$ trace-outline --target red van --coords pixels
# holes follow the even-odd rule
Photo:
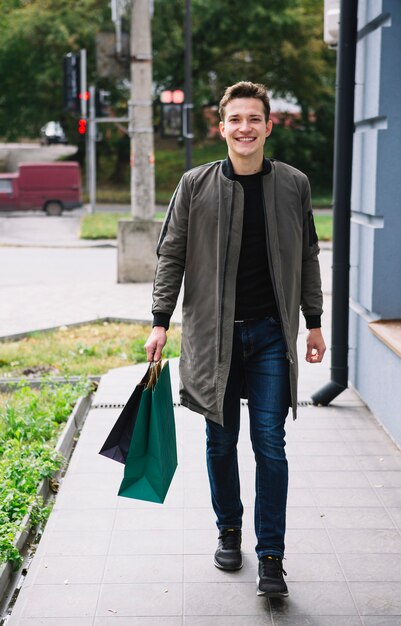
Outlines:
[[[62,211],[82,206],[81,194],[80,165],[75,162],[57,163],[21,163],[17,173],[0,173],[0,211],[21,210],[43,210],[49,215],[61,215]]]

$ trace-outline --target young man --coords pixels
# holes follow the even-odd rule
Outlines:
[[[256,461],[255,531],[257,539],[256,552],[259,559],[257,589],[258,595],[285,596],[289,594],[283,576],[284,543],[288,472],[285,450],[285,422],[290,404],[295,419],[297,406],[297,363],[296,344],[300,306],[308,327],[306,360],[315,364],[323,359],[325,346],[320,327],[322,300],[317,238],[314,226],[307,176],[284,163],[264,158],[264,144],[272,129],[269,100],[264,85],[241,81],[227,89],[220,103],[220,131],[228,146],[228,159],[193,168],[183,176],[169,206],[157,248],[158,260],[153,293],[153,330],[145,345],[148,361],[159,360],[166,341],[166,334],[184,275],[184,293],[180,371],[182,404],[206,416],[207,462],[213,508],[216,514],[219,537],[213,563],[224,571],[242,568],[241,543],[242,507],[237,457],[237,444],[240,425],[240,397],[248,397],[251,438]]]

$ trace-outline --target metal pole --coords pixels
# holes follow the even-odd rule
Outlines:
[[[348,386],[348,340],[350,221],[354,116],[355,63],[356,57],[357,29],[358,0],[341,0],[339,37],[337,65],[336,113],[335,118],[333,213],[333,265],[331,381],[311,396],[313,403],[327,405]]]
[[[95,101],[96,91],[94,86],[90,86],[89,91],[89,130],[88,134],[89,152],[89,197],[90,213],[94,213],[96,205],[96,132]]]
[[[184,70],[185,72],[185,98],[183,110],[184,120],[184,128],[183,133],[185,145],[185,169],[188,170],[192,168],[192,141],[193,137],[192,130],[192,111],[193,107],[192,100],[192,28],[191,5],[191,0],[186,0],[185,5],[185,20],[184,24],[185,40]]]
[[[121,51],[121,32],[120,11],[119,0],[111,0],[110,4],[111,10],[111,18],[114,23],[115,27],[115,34],[116,40],[115,47],[116,55],[120,57]]]
[[[87,101],[86,97],[87,87],[87,54],[86,49],[80,49],[80,93],[81,117],[85,119],[87,118]]]
[[[80,101],[81,113],[81,118],[86,120],[88,117],[88,103],[86,98],[87,88],[87,53],[86,49],[80,49],[80,93],[81,97]],[[85,139],[85,156],[86,182],[85,180],[86,191],[89,195],[90,188],[89,175],[89,133],[87,133]]]
[[[153,219],[155,207],[154,164],[153,131],[152,88],[152,56],[150,22],[150,9],[149,0],[135,0],[132,4],[131,27],[131,99],[129,103],[129,132],[131,139],[131,211],[134,219]]]

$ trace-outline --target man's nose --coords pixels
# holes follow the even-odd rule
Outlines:
[[[240,124],[240,128],[239,126],[240,131],[245,132],[249,130],[250,126],[250,125],[248,121],[249,120],[243,119]]]

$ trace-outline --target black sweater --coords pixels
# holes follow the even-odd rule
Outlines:
[[[269,267],[266,243],[266,232],[262,190],[262,177],[264,172],[251,175],[240,175],[234,174],[234,178],[242,185],[244,192],[244,214],[241,247],[237,274],[236,291],[235,320],[263,319],[268,316],[279,318]]]

